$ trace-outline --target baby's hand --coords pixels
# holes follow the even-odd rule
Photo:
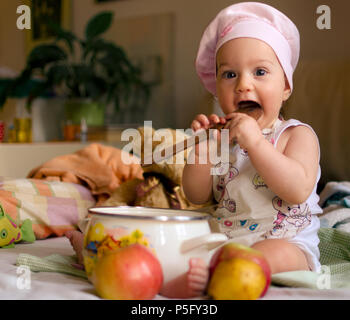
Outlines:
[[[211,115],[207,117],[207,116],[203,114],[200,114],[196,116],[196,117],[192,122],[191,127],[194,132],[195,132],[200,129],[207,129],[211,128],[216,124],[220,124],[218,123],[224,124],[226,123],[226,119],[223,117],[219,117],[219,116],[215,114],[211,114]]]
[[[224,128],[229,130],[229,141],[233,141],[239,144],[242,149],[247,150],[255,146],[258,141],[263,138],[260,127],[255,119],[248,115],[243,113],[234,112],[227,115],[226,118],[227,123]]]
[[[226,119],[215,114],[211,114],[211,115],[207,117],[207,116],[203,114],[200,114],[195,117],[196,118],[192,121],[191,128],[195,133],[199,130],[204,130],[212,128],[216,125],[219,124],[226,124]],[[198,157],[200,154],[199,150],[200,150],[202,144],[204,143],[208,143],[208,141],[204,141],[196,145],[195,150],[195,155]],[[217,138],[219,139],[219,134],[217,134]],[[209,148],[207,148],[207,151],[209,151]]]

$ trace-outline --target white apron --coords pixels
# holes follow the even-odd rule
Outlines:
[[[214,232],[220,232],[225,233],[231,240],[250,246],[258,241],[271,238],[280,238],[289,239],[293,237],[310,224],[312,214],[321,213],[322,209],[318,205],[319,198],[316,192],[317,183],[320,177],[320,169],[319,167],[317,180],[312,193],[305,203],[299,204],[290,204],[282,200],[278,197],[268,188],[251,163],[248,153],[240,148],[238,144],[230,148],[230,157],[229,170],[226,174],[213,176],[213,190],[214,196],[218,204],[215,211],[212,213],[213,217],[210,222],[211,227]],[[271,142],[276,149],[278,139],[284,130],[291,126],[302,125],[306,125],[312,130],[310,126],[293,119],[286,121],[282,121],[277,119],[272,129],[263,129],[262,132],[265,138]]]

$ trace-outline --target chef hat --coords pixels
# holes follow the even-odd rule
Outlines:
[[[228,41],[237,38],[247,37],[261,40],[268,44],[274,51],[283,69],[288,81],[291,91],[293,88],[293,73],[298,63],[300,47],[300,39],[298,30],[294,23],[285,15],[276,9],[266,4],[255,2],[242,2],[230,6],[222,10],[218,14],[205,30],[200,43],[196,61],[196,69],[199,76],[206,89],[216,96],[216,55],[220,47]]]

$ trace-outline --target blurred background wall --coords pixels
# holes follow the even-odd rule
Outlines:
[[[203,88],[195,72],[194,63],[200,39],[205,28],[218,12],[236,1],[220,0],[130,0],[109,1],[97,4],[94,0],[71,0],[71,22],[72,30],[82,36],[87,20],[97,12],[105,10],[113,10],[115,14],[115,25],[105,36],[117,42],[128,40],[127,30],[134,36],[138,34],[142,37],[144,31],[137,22],[146,17],[156,17],[164,28],[155,32],[153,28],[142,44],[142,48],[151,53],[154,45],[151,40],[152,34],[166,44],[167,68],[162,70],[162,78],[167,79],[166,96],[161,97],[162,104],[147,115],[148,120],[155,119],[156,127],[164,127],[187,128],[195,115],[200,112],[205,113],[211,112],[212,104],[211,98]],[[301,36],[301,60],[336,60],[350,57],[349,17],[350,11],[350,0],[330,0],[322,2],[315,0],[274,0],[272,1],[261,1],[275,7],[288,15],[295,23],[299,29]],[[18,72],[23,68],[25,61],[25,31],[16,29],[16,8],[23,2],[19,0],[1,0],[0,5],[0,66],[9,68]],[[331,30],[319,30],[316,26],[317,13],[316,9],[321,3],[329,6],[331,10]],[[13,108],[10,101],[0,114],[0,118],[5,120],[13,117]],[[118,37],[118,24],[123,27],[124,33]],[[153,99],[157,100],[157,91]]]

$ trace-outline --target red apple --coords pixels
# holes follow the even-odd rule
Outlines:
[[[218,249],[214,254],[211,259],[209,268],[210,270],[210,276],[212,277],[217,267],[220,262],[232,259],[237,259],[237,258],[250,261],[255,263],[260,266],[262,270],[265,277],[266,281],[265,285],[259,297],[265,296],[271,282],[271,273],[270,268],[268,263],[261,252],[247,246],[232,242],[225,245]]]
[[[163,282],[163,274],[161,266],[155,255],[148,249],[144,246],[139,244],[134,244],[113,251],[107,252],[100,257],[96,263],[92,276],[92,281],[99,296],[106,299],[125,300],[135,300],[152,299],[159,291]]]

